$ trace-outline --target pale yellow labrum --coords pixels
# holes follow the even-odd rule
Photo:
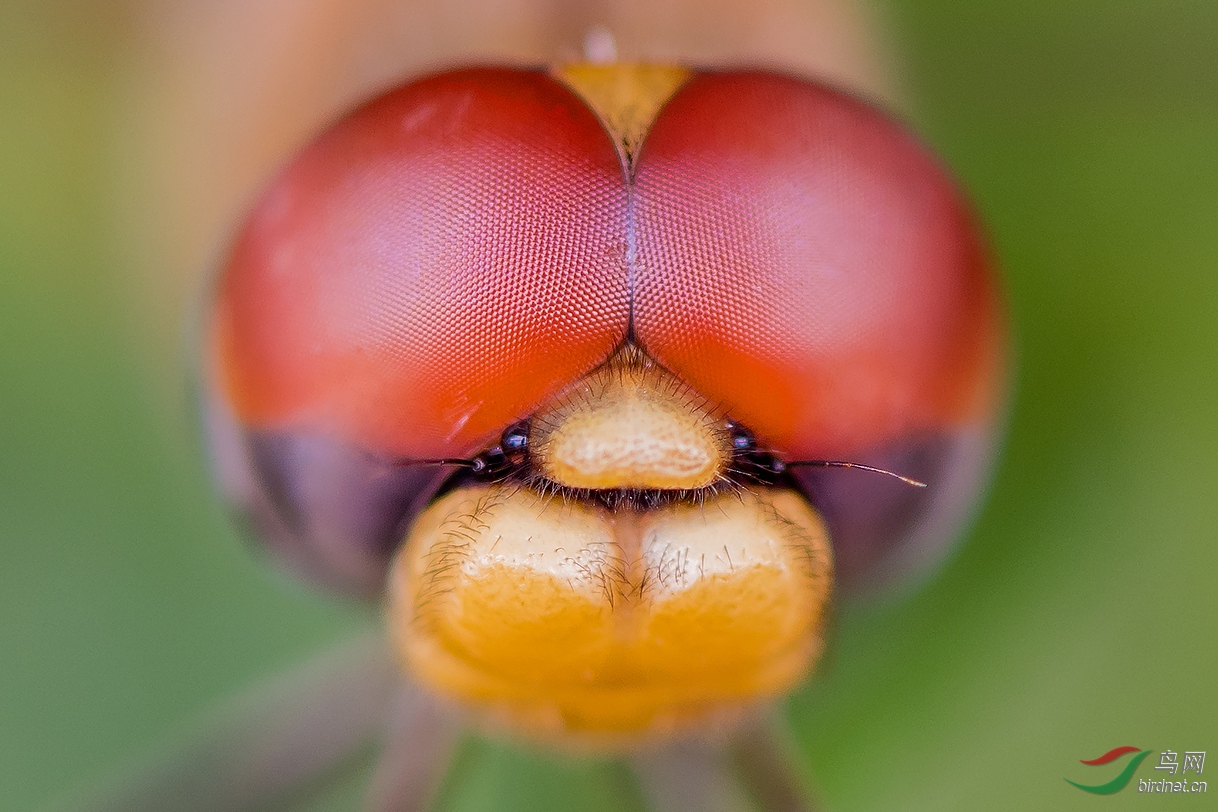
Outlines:
[[[574,740],[613,746],[723,722],[790,690],[804,676],[822,649],[822,625],[831,590],[831,560],[823,524],[805,500],[791,491],[771,488],[719,493],[700,505],[676,503],[655,509],[609,511],[592,503],[565,502],[510,483],[460,488],[434,503],[416,524],[392,572],[390,617],[396,646],[412,674],[436,691],[459,700],[484,718],[544,738]]]

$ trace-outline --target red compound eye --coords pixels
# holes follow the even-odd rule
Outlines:
[[[542,72],[474,70],[435,77],[403,88],[362,107],[307,149],[277,181],[246,224],[221,284],[215,324],[217,371],[232,406],[248,427],[322,431],[385,455],[428,458],[471,454],[501,430],[602,361],[626,335],[629,304],[625,270],[625,182],[617,152],[593,113],[572,92]]]
[[[649,132],[638,165],[634,188],[638,265],[634,297],[635,330],[641,343],[656,358],[792,459],[848,459],[911,434],[941,431],[986,420],[992,407],[997,373],[995,300],[974,228],[952,184],[915,141],[868,106],[812,84],[766,74],[710,74],[695,78],[666,105]]]
[[[917,141],[879,111],[843,94],[806,82],[760,72],[697,75],[668,102],[649,131],[637,164],[632,198],[637,248],[633,321],[637,337],[653,356],[758,434],[760,441],[791,459],[849,459],[909,474],[932,485],[923,492],[889,481],[805,468],[797,475],[832,526],[839,575],[847,585],[891,580],[936,561],[978,493],[991,448],[991,426],[1002,395],[1005,325],[984,248],[967,206],[951,180]]]
[[[451,469],[396,466],[399,460],[473,455],[602,363],[628,338],[785,460],[848,459],[897,471],[930,483],[923,492],[882,477],[800,469],[797,483],[826,517],[843,582],[890,576],[931,561],[952,535],[980,488],[1001,388],[1004,326],[981,240],[953,183],[908,133],[868,105],[811,83],[764,73],[697,73],[677,89],[648,127],[632,129],[627,151],[579,93],[544,72],[484,69],[444,74],[404,86],[356,110],[304,151],[270,187],[242,230],[221,280],[210,331],[208,413],[224,487],[298,568],[345,590],[377,591],[392,550]]]

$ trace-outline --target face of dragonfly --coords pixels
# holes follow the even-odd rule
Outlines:
[[[404,672],[483,722],[544,740],[629,748],[689,732],[729,728],[800,683],[822,653],[828,607],[835,594],[914,578],[940,556],[979,491],[1001,392],[1004,325],[982,242],[952,181],[905,130],[857,99],[808,82],[771,74],[619,65],[539,71],[473,68],[404,85],[354,111],[314,142],[273,183],[249,216],[220,278],[205,349],[208,426],[222,487],[289,567],[330,587],[368,596],[386,595],[391,636]],[[928,485],[914,489],[894,478],[810,465],[843,460],[898,472]]]

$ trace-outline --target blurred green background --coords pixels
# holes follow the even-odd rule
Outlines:
[[[886,5],[905,66],[917,125],[973,190],[1003,264],[1018,337],[1017,394],[1007,447],[987,504],[967,542],[938,578],[902,603],[844,609],[831,668],[793,700],[791,713],[811,772],[832,810],[1118,809],[1165,804],[1209,809],[1218,797],[1089,796],[1061,780],[1100,781],[1077,762],[1125,743],[1153,750],[1218,750],[1218,83],[1218,4],[1210,0],[894,1]],[[220,698],[374,623],[366,612],[310,594],[259,566],[213,502],[184,398],[149,363],[126,279],[127,250],[113,234],[121,187],[114,147],[126,73],[127,19],[117,5],[0,1],[0,809],[25,812],[102,778]],[[445,798],[452,810],[617,809],[632,804],[610,771],[480,745],[467,748]],[[311,809],[354,809],[358,784],[313,802]],[[1218,778],[1218,752],[1203,778]]]

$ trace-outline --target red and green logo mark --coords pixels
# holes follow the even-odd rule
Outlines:
[[[1082,790],[1093,794],[1106,795],[1115,793],[1123,789],[1130,781],[1138,766],[1152,751],[1130,746],[1121,746],[1113,749],[1096,758],[1088,760],[1080,760],[1082,764],[1090,766],[1101,766],[1114,762],[1131,753],[1136,753],[1125,765],[1117,775],[1108,782],[1096,785],[1087,785],[1064,779],[1069,783]]]

